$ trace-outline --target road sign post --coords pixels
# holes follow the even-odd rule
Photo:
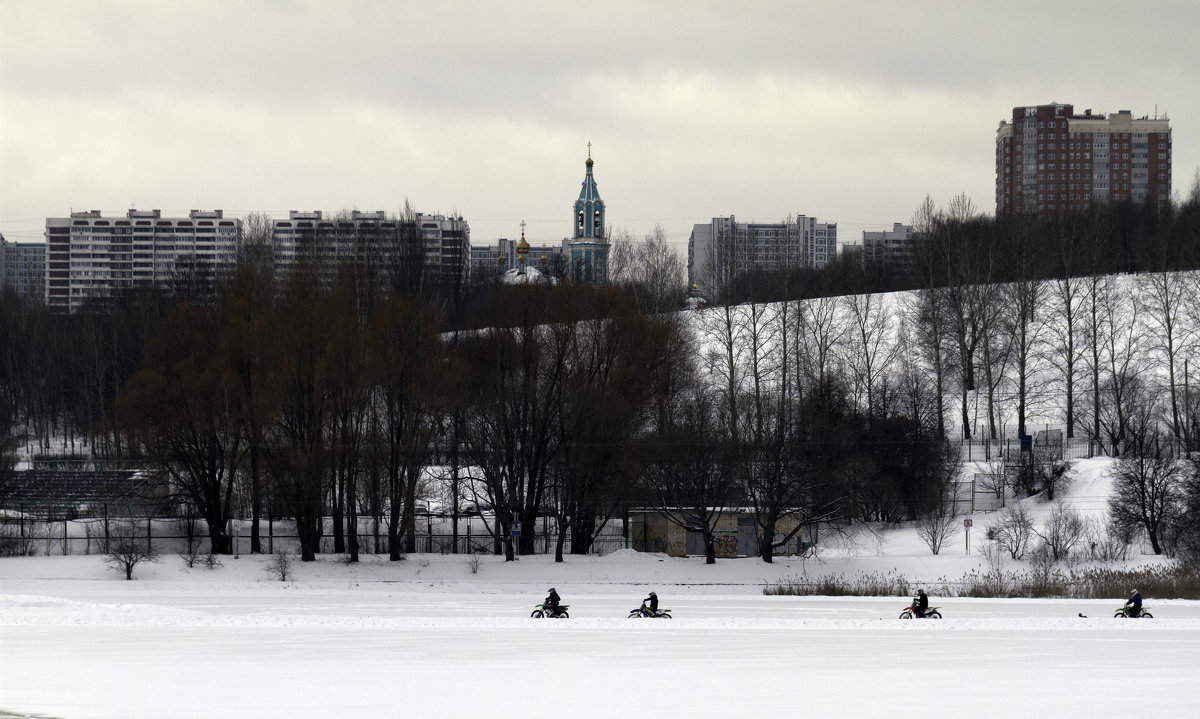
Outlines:
[[[966,518],[962,521],[965,529],[966,541],[966,555],[969,556],[970,544],[970,530],[973,525],[973,520],[970,518]]]

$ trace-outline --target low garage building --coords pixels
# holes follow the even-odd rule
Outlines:
[[[687,513],[677,510],[635,509],[630,512],[631,547],[637,551],[661,553],[677,557],[705,555],[703,535],[699,529],[687,529]],[[714,531],[714,542],[717,558],[727,558],[759,555],[759,546],[755,513],[740,508],[723,511],[718,519]],[[812,545],[806,530],[800,530],[782,547],[777,548],[776,555],[802,554]],[[777,525],[776,542],[792,531],[800,521],[799,515],[792,515],[781,520]]]

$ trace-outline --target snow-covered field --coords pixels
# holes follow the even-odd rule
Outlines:
[[[702,562],[620,554],[612,557],[572,559],[565,567],[538,556],[507,565],[486,557],[474,576],[463,557],[411,557],[399,567],[375,560],[354,568],[330,560],[299,568],[295,582],[271,580],[262,557],[228,558],[222,568],[185,570],[176,558],[138,570],[138,580],[127,583],[101,567],[99,557],[10,558],[0,566],[0,711],[55,717],[448,717],[779,716],[796,713],[830,716],[1088,716],[1189,716],[1200,708],[1200,601],[1148,600],[1155,620],[1112,619],[1118,600],[939,600],[945,620],[897,620],[906,598],[766,597],[753,575],[796,576],[796,566],[763,569],[757,560],[727,560],[708,568]],[[573,614],[568,620],[533,620],[527,615],[553,582]],[[624,619],[652,586],[678,617],[670,621]]]
[[[969,556],[962,536],[934,557],[908,527],[823,545],[817,559],[721,560],[716,564],[622,551],[603,557],[571,557],[561,565],[542,555],[510,563],[483,556],[475,573],[467,557],[414,555],[396,564],[371,556],[355,567],[330,558],[296,567],[293,581],[272,579],[265,557],[226,558],[218,569],[186,568],[177,556],[137,568],[131,583],[106,568],[98,555],[0,559],[0,713],[67,718],[274,717],[705,717],[809,715],[847,717],[1125,717],[1194,716],[1200,711],[1200,602],[1147,598],[1154,620],[1112,619],[1122,600],[992,600],[933,597],[945,620],[898,620],[908,598],[765,597],[764,583],[828,575],[894,571],[927,585],[984,565],[976,549],[992,516],[978,512]],[[1082,512],[1102,512],[1107,489],[1102,460],[1082,463],[1065,501]],[[571,607],[569,620],[532,620],[528,614],[553,585]],[[625,616],[653,588],[677,617],[672,620],[627,620]],[[1026,499],[1036,517],[1049,508]]]

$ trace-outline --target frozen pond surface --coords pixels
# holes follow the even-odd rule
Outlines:
[[[0,561],[0,712],[61,717],[529,717],[685,717],[810,715],[856,717],[1193,716],[1200,705],[1200,602],[1147,600],[1155,620],[1113,620],[1117,600],[1018,600],[936,599],[945,620],[897,620],[905,598],[764,597],[754,582],[696,583],[679,582],[678,568],[633,560],[579,561],[572,569],[526,561],[520,569],[485,566],[478,577],[453,576],[409,563],[395,579],[371,579],[332,563],[293,584],[266,580],[254,557],[214,571],[177,569],[170,558],[128,583],[96,569],[97,556]],[[569,620],[533,620],[527,615],[549,587],[545,575],[562,570],[554,582],[573,614]],[[652,585],[678,617],[670,621],[624,619]],[[726,561],[731,579],[757,566]],[[597,565],[608,575],[631,577],[629,582],[596,578]]]

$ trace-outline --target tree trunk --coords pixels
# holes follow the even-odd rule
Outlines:
[[[349,562],[356,563],[360,561],[360,546],[358,528],[358,517],[355,497],[356,493],[355,484],[351,478],[349,484],[349,494],[350,500],[347,504],[347,547],[349,555]]]
[[[561,563],[564,561],[564,550],[565,542],[568,526],[564,525],[560,525],[558,529],[557,535],[555,555],[555,563]]]
[[[262,502],[261,484],[258,469],[258,448],[252,448],[250,452],[251,490],[251,511],[252,515],[251,534],[251,554],[262,554],[262,549],[259,523],[261,518]]]
[[[393,493],[389,511],[389,520],[387,531],[389,554],[389,561],[398,561],[402,559],[400,540],[400,509],[399,504],[395,500],[396,495]],[[393,482],[397,481],[393,478]]]
[[[760,556],[763,562],[768,563],[773,563],[773,547],[772,545],[773,533],[768,533],[764,531],[764,536],[760,538]]]
[[[210,542],[210,554],[226,555],[231,554],[231,539],[224,529],[224,522],[219,520],[206,520]]]

